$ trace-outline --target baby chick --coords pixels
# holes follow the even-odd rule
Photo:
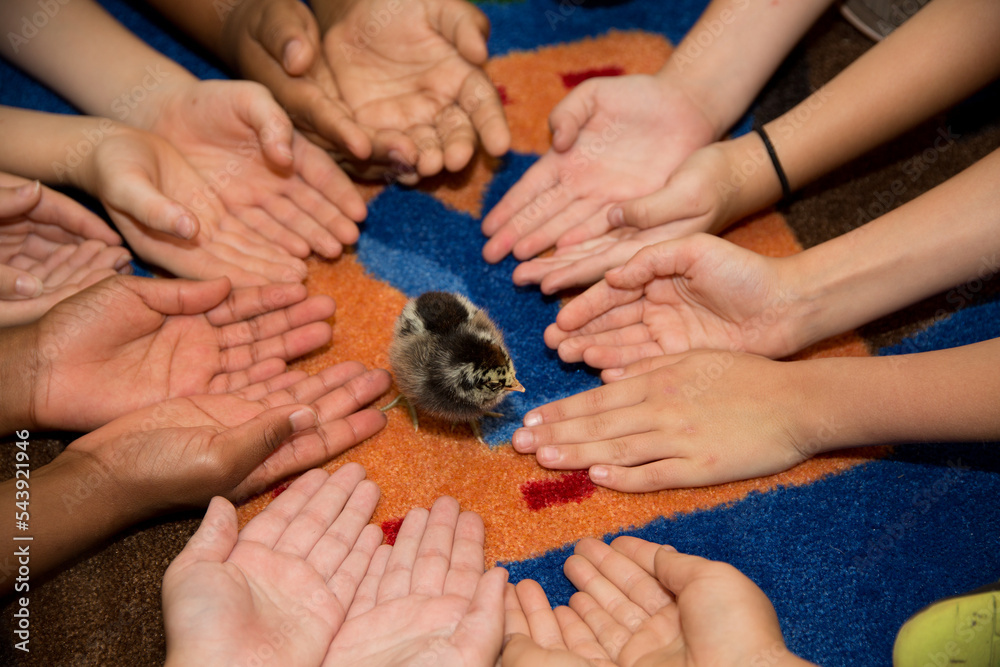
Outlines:
[[[395,325],[393,339],[389,352],[391,366],[399,389],[410,405],[411,418],[417,428],[415,408],[453,422],[470,422],[477,438],[482,441],[477,421],[483,416],[501,416],[490,411],[500,403],[510,391],[526,391],[516,378],[514,368],[500,331],[484,312],[463,296],[434,290],[407,302]],[[396,404],[397,398],[385,410]]]

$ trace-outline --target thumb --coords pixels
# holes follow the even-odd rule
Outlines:
[[[585,81],[574,89],[562,100],[554,108],[549,117],[549,123],[552,134],[552,147],[557,152],[564,152],[570,149],[577,139],[581,128],[585,126],[593,114],[595,102],[593,96],[596,85],[591,81]]]
[[[442,7],[439,15],[437,28],[441,35],[453,44],[458,52],[465,60],[474,65],[483,65],[488,58],[488,50],[486,42],[490,32],[489,20],[482,11],[466,2],[448,2]]]
[[[690,263],[687,257],[689,253],[683,251],[691,245],[687,242],[691,237],[664,241],[644,247],[637,252],[623,265],[605,272],[605,279],[608,285],[615,289],[626,290],[641,288],[657,278],[682,275]]]
[[[647,229],[661,225],[687,219],[700,213],[697,201],[684,196],[668,181],[664,187],[649,195],[625,201],[611,208],[608,213],[608,219],[611,225],[618,227],[627,226],[642,229]]]
[[[267,3],[261,18],[254,27],[252,36],[274,60],[278,62],[289,76],[300,76],[308,71],[316,57],[319,35],[318,26],[312,12],[301,2],[285,3]]]
[[[219,305],[231,292],[231,285],[228,278],[224,277],[206,280],[194,280],[178,279],[166,280],[131,276],[119,278],[120,283],[137,295],[148,308],[163,315],[191,315],[204,313]]]
[[[203,561],[220,563],[226,560],[237,542],[238,534],[237,516],[234,506],[224,498],[216,496],[211,501],[200,526],[174,561],[174,569],[197,562]]]
[[[134,219],[140,224],[152,229],[183,239],[189,240],[195,237],[200,229],[197,216],[187,207],[163,194],[158,188],[145,170],[128,169],[123,171],[106,193],[106,205]]]
[[[287,114],[278,104],[267,88],[260,84],[249,82],[240,82],[243,88],[241,101],[238,105],[238,110],[244,122],[252,128],[259,142],[264,156],[275,165],[287,167],[293,163],[292,141],[293,135],[293,125]]]
[[[250,420],[221,434],[218,445],[222,449],[224,458],[228,463],[237,482],[234,486],[242,486],[241,482],[284,442],[295,434],[313,427],[319,422],[317,414],[312,407],[304,405],[287,405],[266,410]],[[266,486],[285,477],[288,473],[276,466],[264,468],[262,476],[254,479],[254,486]]]
[[[36,180],[17,187],[0,187],[0,219],[21,216],[27,213],[41,201],[41,184]]]
[[[42,295],[44,285],[40,279],[30,273],[12,267],[0,265],[0,299],[36,298]]]

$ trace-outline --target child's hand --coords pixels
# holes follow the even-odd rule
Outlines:
[[[508,151],[510,136],[499,95],[480,66],[487,60],[488,19],[477,7],[463,0],[410,0],[399,4],[382,0],[361,0],[352,4],[338,16],[320,16],[325,56],[344,101],[350,106],[357,121],[375,132],[378,143],[391,150],[383,157],[377,149],[371,165],[358,165],[354,170],[366,178],[365,166],[394,168],[402,181],[411,183],[443,170],[455,172],[466,166],[474,153],[477,135],[486,151],[495,157]],[[377,164],[387,156],[390,164]],[[377,23],[375,17],[386,17]]]
[[[627,372],[628,378],[530,410],[524,418],[525,427],[515,432],[512,440],[515,451],[534,454],[541,467],[563,470],[589,469],[590,478],[595,484],[630,493],[711,485],[769,475],[786,470],[818,451],[807,443],[819,433],[810,422],[808,395],[818,377],[805,375],[809,362],[776,362],[759,357],[724,351],[703,350],[645,360]]]
[[[307,272],[304,262],[255,231],[252,225],[230,214],[218,197],[213,195],[213,188],[169,142],[152,134],[128,128],[123,128],[106,137],[95,147],[91,159],[80,168],[79,184],[100,199],[114,222],[133,250],[140,256],[182,278],[205,279],[227,276],[235,286],[262,285],[271,282],[300,282]],[[248,219],[260,222],[259,218],[248,215]]]
[[[216,201],[258,236],[303,259],[313,251],[327,258],[339,257],[345,245],[353,244],[358,238],[357,222],[366,216],[365,204],[355,186],[326,153],[293,131],[292,123],[264,86],[252,82],[214,81],[187,81],[165,90],[137,122],[145,129],[169,141],[207,184],[192,203],[184,202],[200,215]]]
[[[607,277],[562,308],[555,323],[546,329],[545,340],[567,362],[583,361],[598,369],[618,369],[641,359],[702,348],[744,351],[779,358],[799,350],[799,308],[794,270],[785,271],[788,260],[767,258],[713,236],[702,234],[665,242],[641,250],[621,268],[607,273]]]
[[[732,164],[749,141],[714,143],[695,151],[671,174],[663,187],[647,196],[614,204],[607,215],[611,229],[598,236],[568,245],[572,232],[559,239],[557,251],[551,256],[537,257],[518,266],[513,273],[514,284],[540,284],[543,293],[551,294],[563,289],[590,285],[600,280],[604,273],[625,263],[643,247],[700,232],[717,233],[755,208],[748,205],[745,179],[738,178],[734,181]],[[763,167],[754,163],[756,169],[770,169],[770,163]]]
[[[103,282],[57,305],[36,324],[33,389],[25,393],[34,400],[31,412],[42,427],[86,431],[127,413],[173,397],[233,392],[278,376],[285,371],[285,362],[329,342],[332,330],[326,320],[335,312],[332,300],[324,296],[308,297],[304,285],[288,284],[232,289],[225,279],[201,282],[123,277]]]
[[[333,75],[323,53],[316,19],[309,7],[298,0],[247,0],[237,4],[225,19],[222,31],[222,56],[244,77],[264,84],[288,113],[298,129],[317,146],[355,159],[368,160],[372,155],[373,145],[367,128],[361,128],[353,118],[353,112],[342,99]]]
[[[119,271],[128,272],[130,255],[120,244],[122,240],[98,217],[70,198],[34,182],[6,174],[0,174],[0,326],[10,326],[32,322],[40,317],[59,301]]]
[[[770,601],[757,585],[731,565],[680,553],[670,546],[662,546],[629,536],[614,539],[610,546],[592,538],[581,540],[565,563],[563,571],[580,592],[571,597],[570,607],[578,613],[612,654],[617,665],[649,666],[670,664],[685,665],[730,665],[759,663],[782,667],[811,665],[790,652],[784,642],[778,618]]]
[[[382,536],[378,527],[369,523],[379,497],[379,490],[357,463],[348,463],[339,468],[331,475],[318,468],[303,474],[240,531],[234,506],[219,498],[213,499],[200,527],[166,571],[163,584],[164,625],[169,649],[167,665],[214,664],[252,664],[259,660],[262,638],[290,635],[287,640],[269,644],[271,664],[305,665],[319,664],[343,620]]]
[[[688,224],[695,231],[719,232],[738,220],[776,201],[780,192],[780,182],[761,139],[754,133],[739,138],[711,144],[692,153],[667,180],[663,187],[647,195],[623,202],[609,211],[608,218],[612,225],[647,229],[662,225]]]
[[[503,592],[508,572],[498,567],[483,573],[484,524],[474,512],[460,512],[455,498],[443,497],[435,501],[430,511],[419,507],[409,511],[400,527],[394,545],[381,545],[373,556],[368,572],[358,588],[346,621],[331,643],[323,665],[336,666],[394,667],[400,665],[493,665],[503,640]]]
[[[518,260],[528,259],[552,246],[573,245],[609,231],[608,212],[614,204],[655,192],[691,153],[714,140],[714,128],[688,96],[652,76],[634,75],[587,80],[572,91],[552,112],[549,123],[553,130],[552,148],[534,165],[483,220],[482,232],[490,238],[482,252],[487,262],[497,262],[512,252]],[[702,230],[693,222],[685,225],[685,233]]]
[[[381,430],[387,418],[377,409],[359,407],[358,401],[373,401],[371,378],[358,363],[334,367],[253,401],[232,394],[195,396],[168,400],[124,415],[71,443],[65,453],[88,456],[118,485],[121,495],[139,506],[131,510],[147,517],[166,511],[207,505],[213,496],[220,495],[237,502],[297,472],[320,465]]]

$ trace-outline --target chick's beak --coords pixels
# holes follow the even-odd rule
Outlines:
[[[513,378],[512,381],[513,382],[512,386],[504,387],[508,391],[514,391],[524,393],[526,390],[516,378]]]

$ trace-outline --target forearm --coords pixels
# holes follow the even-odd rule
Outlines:
[[[22,587],[74,557],[101,543],[141,518],[134,515],[127,503],[116,502],[117,486],[109,470],[102,468],[92,457],[67,450],[49,464],[35,470],[20,472],[16,478],[0,483],[0,505],[4,508],[1,540],[19,547],[27,547],[30,575],[18,581],[18,568],[0,567],[0,595],[10,594],[17,584]],[[28,592],[19,587],[16,592]],[[30,539],[13,540],[17,537]]]
[[[766,0],[714,0],[681,42],[657,76],[683,89],[715,126],[717,140],[741,117],[767,81],[799,40],[830,4],[832,0],[800,0],[777,3]]]
[[[8,434],[20,430],[33,430],[36,426],[32,409],[33,379],[36,373],[37,366],[35,353],[37,348],[33,325],[0,328],[0,434]]]
[[[1000,151],[996,151],[945,183],[866,225],[779,262],[787,278],[783,281],[797,297],[793,320],[798,328],[799,348],[866,323],[935,294],[955,287],[955,294],[947,300],[958,307],[972,296],[962,291],[965,284],[972,286],[995,277],[1000,270],[1000,236],[996,232],[1000,219],[1000,192],[993,186],[1000,178]]]
[[[792,189],[796,189],[959,102],[1000,75],[1000,4],[992,0],[935,0],[801,104],[766,126]]]
[[[808,454],[870,444],[949,441],[987,441],[1000,439],[1000,376],[995,372],[1000,363],[1000,338],[957,348],[909,355],[868,358],[835,358],[789,363],[799,365],[805,417],[799,428],[799,445],[808,449]]]
[[[216,1],[194,0],[146,0],[146,2],[183,31],[220,58],[227,59],[221,48],[223,25],[227,18],[247,4],[246,0],[220,0]]]
[[[31,39],[15,44],[10,40],[1,40],[0,53],[60,93],[87,114],[112,118],[133,125],[141,125],[141,118],[155,102],[155,98],[163,89],[195,79],[189,72],[147,45],[126,29],[92,0],[76,0],[61,5],[45,27]],[[38,10],[36,0],[11,0],[0,4],[0,24],[9,28],[18,25],[21,18]]]
[[[123,129],[118,123],[106,118],[46,113],[0,106],[0,135],[6,149],[0,153],[0,171],[6,171],[53,184],[69,185],[90,191],[85,174],[94,150],[101,141]]]

